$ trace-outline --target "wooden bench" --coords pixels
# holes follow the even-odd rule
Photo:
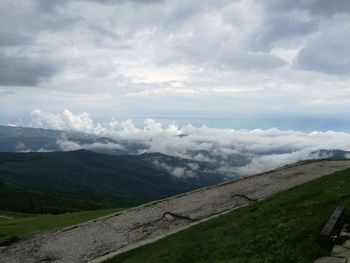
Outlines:
[[[342,206],[337,206],[320,233],[320,243],[322,247],[328,250],[331,250],[334,245],[335,239],[339,234],[342,228],[342,224],[343,224],[342,220],[345,208]]]

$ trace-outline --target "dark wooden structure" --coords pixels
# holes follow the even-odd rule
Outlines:
[[[334,211],[330,217],[320,233],[320,243],[323,248],[330,250],[334,247],[335,240],[339,234],[342,228],[343,223],[342,220],[345,208],[342,206],[338,206]]]

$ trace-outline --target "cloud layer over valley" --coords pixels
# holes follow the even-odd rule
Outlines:
[[[146,153],[159,153],[182,158],[195,162],[201,162],[214,165],[217,171],[228,176],[243,175],[257,173],[302,160],[313,158],[327,157],[327,152],[320,153],[319,150],[350,150],[350,133],[332,131],[322,132],[313,131],[309,133],[290,130],[279,130],[275,128],[264,130],[259,129],[249,130],[218,129],[205,126],[195,127],[190,124],[182,126],[171,124],[165,127],[151,119],[145,120],[144,127],[140,128],[135,126],[132,120],[127,120],[120,122],[113,120],[103,125],[91,119],[88,113],[74,114],[67,110],[59,114],[54,114],[36,109],[31,114],[33,119],[31,126],[41,128],[49,128],[63,130],[67,132],[81,132],[91,134],[106,139],[96,142],[85,144],[70,140],[66,137],[58,138],[57,143],[61,150],[65,151],[82,149],[95,150],[115,150],[125,153],[139,154]],[[175,176],[193,176],[198,168],[198,164],[189,162],[185,167],[168,167],[168,164],[155,161],[156,164],[170,171]]]

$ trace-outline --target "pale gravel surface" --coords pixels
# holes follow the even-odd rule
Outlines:
[[[292,187],[306,182],[350,167],[350,161],[323,161],[304,164],[287,166],[273,171],[252,176],[210,187],[204,188],[166,199],[150,203],[121,212],[58,231],[43,233],[11,245],[10,247],[0,249],[0,263],[22,262],[100,262],[104,259],[147,243],[157,240],[214,216],[251,203]]]

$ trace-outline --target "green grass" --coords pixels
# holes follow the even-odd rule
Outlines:
[[[103,216],[117,212],[123,209],[114,208],[114,209],[101,210],[80,212],[60,214],[58,215],[39,215],[19,213],[7,212],[0,212],[0,246],[9,242],[15,241],[19,238],[26,237],[44,231],[63,227],[87,221]]]
[[[337,205],[346,205],[345,221],[350,223],[350,169],[305,184],[275,195],[260,202],[234,211],[175,234],[157,242],[130,251],[115,257],[108,262],[118,262],[129,263],[136,262],[151,263],[164,262],[171,263],[192,262],[243,263],[247,262],[258,263],[285,263],[289,262],[306,263],[312,262],[317,258],[329,253],[322,249],[318,242],[318,235],[323,226]]]

